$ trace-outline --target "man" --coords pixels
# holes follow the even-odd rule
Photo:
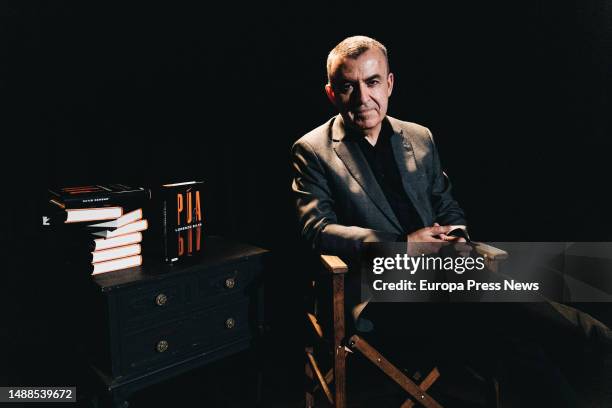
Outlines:
[[[363,36],[354,36],[341,41],[330,53],[327,60],[328,82],[325,87],[326,95],[338,110],[339,114],[299,139],[293,146],[293,161],[295,176],[292,187],[297,199],[298,217],[302,235],[315,252],[342,256],[351,266],[357,260],[363,243],[377,241],[388,242],[403,241],[423,243],[440,243],[464,240],[447,234],[453,227],[466,225],[464,213],[452,196],[450,182],[441,169],[439,157],[430,131],[423,126],[387,117],[388,102],[393,90],[394,76],[389,67],[386,48],[379,41]],[[386,309],[379,304],[370,305],[362,299],[360,275],[353,272],[347,278],[345,292],[347,307],[358,330],[369,333],[373,327],[386,327]]]
[[[292,187],[297,199],[298,216],[302,235],[314,250],[321,253],[339,255],[349,262],[358,254],[364,242],[384,241],[443,242],[463,239],[446,235],[456,225],[466,225],[464,213],[452,196],[449,180],[441,169],[438,154],[429,130],[423,126],[398,120],[387,116],[388,101],[393,89],[394,77],[389,68],[386,48],[379,41],[363,36],[346,38],[330,52],[327,62],[328,82],[325,87],[328,98],[341,113],[299,139],[293,146],[293,161],[295,176]],[[359,277],[351,276],[347,286],[347,304],[356,319],[367,303],[359,303]]]
[[[327,62],[328,82],[325,87],[328,98],[336,107],[340,114],[301,138],[293,146],[295,176],[293,190],[297,197],[298,214],[302,235],[316,251],[331,254],[350,254],[358,250],[364,241],[395,241],[440,242],[459,239],[447,235],[453,224],[466,225],[464,213],[450,193],[450,183],[441,169],[438,155],[431,134],[427,128],[413,123],[401,121],[387,116],[388,101],[393,89],[394,77],[389,68],[386,48],[376,40],[361,36],[346,38],[330,52]]]
[[[328,97],[340,113],[298,140],[292,150],[295,175],[292,186],[297,201],[298,219],[302,236],[316,252],[343,256],[349,260],[358,253],[364,242],[383,241],[434,242],[463,241],[463,238],[447,235],[457,226],[466,226],[464,213],[452,196],[449,180],[442,171],[438,154],[430,131],[423,126],[387,117],[388,102],[393,90],[394,77],[389,68],[386,48],[376,40],[361,35],[344,39],[330,52],[327,62],[328,83],[324,86]],[[564,378],[557,373],[556,366],[539,357],[535,358],[518,349],[526,344],[530,347],[528,353],[540,352],[541,335],[532,345],[525,336],[519,340],[520,345],[502,353],[500,343],[493,341],[502,338],[513,340],[513,335],[528,326],[539,332],[566,339],[609,338],[609,328],[589,316],[553,302],[518,308],[512,307],[495,309],[494,320],[502,323],[490,330],[481,306],[460,308],[441,304],[419,305],[380,304],[368,306],[360,319],[366,303],[358,303],[358,286],[349,274],[346,291],[348,310],[352,310],[357,330],[370,331],[374,320],[374,332],[400,334],[405,323],[401,316],[410,316],[411,335],[421,335],[427,343],[437,339],[434,350],[452,350],[472,348],[481,358],[489,359],[483,347],[490,346],[494,355],[500,354],[518,370],[530,371],[530,376],[541,376],[551,381],[528,381],[529,385],[541,387],[533,392],[543,392],[547,402],[554,401],[557,406],[576,406],[576,397],[570,390],[565,396],[556,392],[560,387],[566,390]],[[502,333],[486,342],[481,335],[489,336],[493,330]],[[394,312],[383,306],[395,307]]]

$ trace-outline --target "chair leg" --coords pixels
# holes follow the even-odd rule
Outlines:
[[[319,367],[312,353],[312,349],[308,350],[307,348],[306,354],[309,365],[311,371],[317,379],[327,398],[328,402],[332,405],[334,405],[334,399],[331,392]]]
[[[336,408],[346,408],[346,350],[344,345],[345,331],[344,300],[344,274],[338,274],[333,277],[332,283],[333,297],[334,340],[334,375]]]
[[[338,346],[334,351],[334,373],[335,395],[335,408],[346,408],[346,352],[343,346]]]
[[[312,390],[313,382],[314,378],[312,369],[308,358],[308,354],[313,352],[311,347],[306,347],[305,372],[305,405],[306,408],[314,408],[314,398]]]
[[[442,406],[406,376],[375,349],[359,336],[355,335],[349,339],[349,345],[359,351],[369,360],[378,367],[389,377],[399,385],[414,398],[419,403],[428,408],[442,408]]]
[[[333,368],[329,370],[324,377],[325,382],[329,385],[333,380]],[[315,391],[319,390],[320,386],[319,384],[316,384],[313,390],[313,392],[317,392]]]

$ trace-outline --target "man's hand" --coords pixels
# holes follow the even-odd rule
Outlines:
[[[454,226],[440,226],[437,222],[431,227],[425,227],[413,232],[407,236],[407,242],[444,242],[448,241],[455,242],[465,242],[465,239],[460,237],[455,237],[447,235],[446,234],[456,227]]]
[[[431,227],[425,227],[412,233],[407,236],[408,246],[408,252],[412,254],[422,253],[425,254],[431,254],[436,253],[444,246],[449,243],[464,243],[467,241],[462,237],[455,237],[446,234],[457,227],[452,225],[442,226],[436,223]],[[469,248],[458,248],[454,248],[462,254],[465,250],[469,255]]]
[[[443,233],[439,237],[444,240],[448,242],[454,242],[453,249],[462,257],[467,257],[471,254],[472,248],[467,242],[465,238],[447,235]],[[453,230],[458,227],[465,229],[465,226],[458,226],[452,225],[454,226],[448,226]],[[434,226],[439,226],[439,223],[434,223]]]

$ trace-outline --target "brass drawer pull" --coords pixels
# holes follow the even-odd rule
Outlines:
[[[156,348],[157,352],[161,353],[165,352],[168,349],[169,345],[167,341],[166,340],[162,340],[157,343]]]
[[[167,302],[168,299],[166,295],[162,293],[161,293],[156,296],[155,301],[156,305],[160,306],[164,306]]]
[[[230,317],[231,318],[226,319],[225,324],[226,328],[228,329],[232,329],[235,327],[236,323],[235,319]]]
[[[225,287],[228,289],[232,289],[235,287],[236,283],[236,282],[235,278],[227,278],[225,281]]]

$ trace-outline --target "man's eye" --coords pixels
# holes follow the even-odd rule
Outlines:
[[[343,84],[341,87],[341,91],[344,92],[349,92],[353,88],[352,84],[348,83],[347,84]]]
[[[372,80],[368,81],[368,86],[375,86],[379,84],[380,82],[379,80],[375,79],[376,80]]]

